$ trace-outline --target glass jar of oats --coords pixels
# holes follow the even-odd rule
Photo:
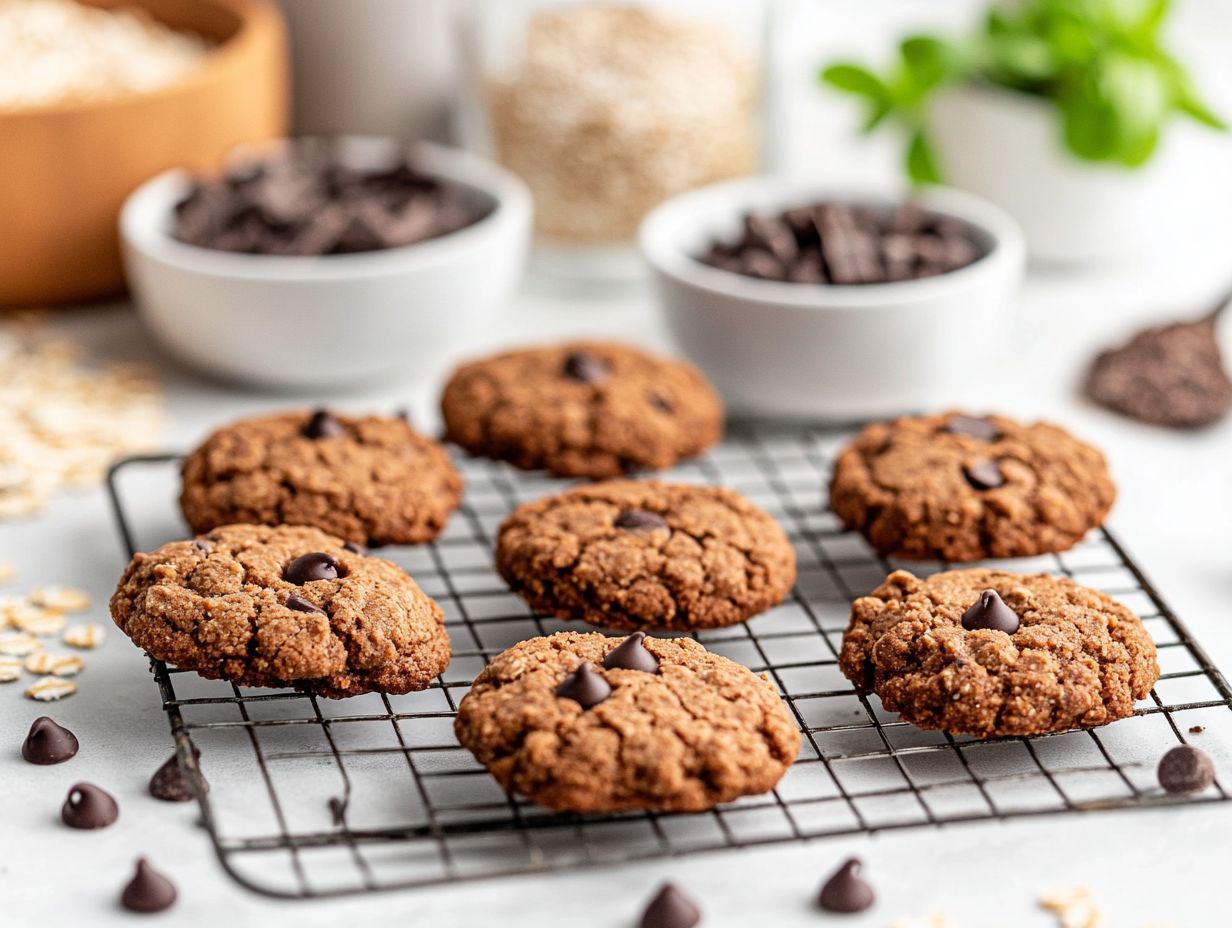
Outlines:
[[[638,273],[633,243],[641,217],[662,201],[684,190],[759,170],[763,57],[774,0],[653,0],[626,2],[599,0],[471,0],[466,31],[470,80],[462,115],[466,139],[524,178],[535,198],[539,268],[579,278],[623,278]]]

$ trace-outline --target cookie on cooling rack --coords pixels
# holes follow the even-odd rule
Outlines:
[[[727,488],[646,481],[618,480],[583,486],[518,506],[500,528],[495,562],[504,579],[538,611],[568,620],[582,620],[605,628],[684,631],[725,626],[744,621],[780,602],[789,593],[796,576],[795,553],[789,540],[774,519],[736,492]]]
[[[510,352],[469,363],[456,371],[445,387],[441,403],[447,438],[475,455],[507,461],[523,469],[545,469],[559,476],[612,477],[635,471],[666,468],[715,444],[722,435],[723,411],[718,395],[699,371],[683,361],[656,356],[629,346],[606,342],[577,342]]]
[[[562,633],[524,641],[496,657],[478,676],[458,709],[455,734],[505,789],[559,812],[613,812],[627,810],[694,812],[773,788],[796,758],[802,734],[771,683],[729,659],[711,653],[692,639],[653,639],[637,633],[622,639],[595,633]]]
[[[918,726],[981,737],[1031,735],[1105,724],[1132,714],[1135,701],[1145,698],[1160,675],[1154,642],[1138,617],[1109,596],[1066,579],[1043,574],[1024,575],[985,568],[942,572],[920,579],[905,571],[894,571],[878,589],[854,602],[840,657],[840,669],[859,689],[875,691],[886,708]]]
[[[1105,519],[1116,493],[1103,454],[1057,427],[1046,423],[1021,424],[1003,416],[973,417],[955,412],[876,424],[866,427],[838,457],[830,487],[831,507],[848,529],[859,530],[879,553],[904,558],[967,562],[988,558],[1021,557],[1066,550]]]
[[[236,525],[218,528],[193,540],[173,542],[134,556],[111,598],[111,614],[118,627],[151,656],[212,679],[223,679],[245,686],[289,687],[335,699],[371,691],[401,693],[425,688],[450,662],[450,645],[441,608],[396,564],[364,554],[342,540],[310,527]]]
[[[362,545],[423,543],[436,538],[459,503],[463,483],[444,448],[418,433],[402,418],[342,416],[321,410],[293,412],[245,420],[220,428],[186,458],[183,467],[180,506],[194,533],[234,523],[309,525]]]

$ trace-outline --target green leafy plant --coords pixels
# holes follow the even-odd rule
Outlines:
[[[1022,0],[1014,5],[998,4],[987,12],[981,31],[963,40],[921,35],[901,41],[898,58],[884,75],[852,61],[830,64],[820,76],[826,84],[864,100],[868,111],[863,130],[869,133],[885,122],[897,123],[907,136],[906,169],[911,180],[922,184],[939,182],[942,174],[927,133],[927,103],[938,89],[956,83],[986,83],[1047,99],[1057,108],[1065,147],[1081,159],[1136,167],[1147,162],[1156,149],[1167,120],[1177,112],[1220,131],[1227,125],[1201,102],[1184,67],[1163,47],[1160,32],[1170,10],[1170,0]]]

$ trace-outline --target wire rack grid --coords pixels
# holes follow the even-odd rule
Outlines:
[[[745,624],[694,635],[710,649],[771,676],[804,734],[800,757],[775,790],[697,815],[630,814],[593,816],[558,815],[504,793],[452,736],[452,718],[472,679],[493,655],[527,637],[586,627],[536,615],[505,587],[490,562],[500,520],[518,503],[560,488],[561,483],[493,462],[459,458],[467,487],[464,504],[435,544],[380,551],[403,566],[444,608],[455,658],[429,690],[400,696],[373,694],[335,702],[290,691],[245,689],[151,661],[181,763],[190,776],[205,828],[224,867],[238,882],[264,895],[316,897],[395,889],[925,825],[1229,800],[1221,783],[1196,797],[1169,797],[1155,785],[1154,762],[1170,747],[1196,736],[1232,745],[1232,689],[1112,535],[1101,529],[1067,553],[1010,562],[1014,568],[1065,575],[1114,595],[1140,614],[1159,648],[1162,678],[1132,717],[1102,728],[1035,737],[979,740],[920,730],[883,710],[876,698],[857,693],[837,670],[837,655],[851,602],[899,565],[920,574],[945,568],[944,564],[899,564],[875,555],[858,536],[844,532],[825,504],[825,487],[834,451],[847,433],[745,423],[720,446],[665,475],[670,479],[733,486],[778,518],[796,547],[800,576],[788,602]],[[128,458],[113,467],[108,484],[122,541],[130,554],[184,534],[172,515],[178,457],[163,455]]]

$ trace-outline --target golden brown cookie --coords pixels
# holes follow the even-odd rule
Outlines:
[[[194,533],[235,523],[311,525],[361,545],[424,543],[435,538],[459,503],[463,482],[442,446],[416,432],[403,418],[351,417],[319,410],[295,412],[245,420],[220,428],[184,460],[180,506]]]
[[[610,638],[598,633],[564,633],[527,640],[497,656],[479,675],[458,709],[455,734],[504,788],[554,810],[578,812],[652,811],[693,812],[772,789],[797,757],[801,733],[771,682],[728,659],[711,653],[692,639]]]
[[[316,528],[239,525],[218,528],[196,539],[169,543],[150,553],[137,553],[126,569],[111,600],[111,615],[120,629],[154,657],[213,679],[225,679],[244,686],[292,687],[334,699],[371,691],[401,693],[426,688],[450,661],[450,647],[441,608],[396,564],[358,552]]]
[[[682,361],[656,356],[632,347],[608,342],[578,342],[509,352],[463,365],[446,384],[441,403],[447,438],[476,455],[507,461],[522,469],[546,469],[555,475],[605,478],[636,471],[669,468],[679,459],[697,454],[716,443],[722,435],[723,411],[718,396],[699,370]]]
[[[1046,423],[1021,424],[1003,416],[972,417],[956,413],[897,419],[867,426],[837,459],[830,487],[831,507],[848,529],[859,530],[878,552],[902,558],[966,562],[989,558],[1022,557],[1067,550],[1105,519],[1116,495],[1103,454],[1057,427]]]
[[[859,688],[877,693],[886,709],[923,728],[987,737],[1031,735],[1105,724],[1132,714],[1135,701],[1146,697],[1159,676],[1155,646],[1138,616],[1108,596],[1067,579],[1042,574],[1022,575],[999,570],[971,569],[937,573],[921,580],[904,571],[894,571],[878,589],[854,602],[840,657],[840,670]]]
[[[511,587],[542,613],[616,629],[668,629],[684,631],[730,625],[745,620],[779,603],[789,593],[796,576],[794,548],[776,521],[738,493],[727,488],[622,479],[584,486],[519,506],[500,527],[495,565]]]

